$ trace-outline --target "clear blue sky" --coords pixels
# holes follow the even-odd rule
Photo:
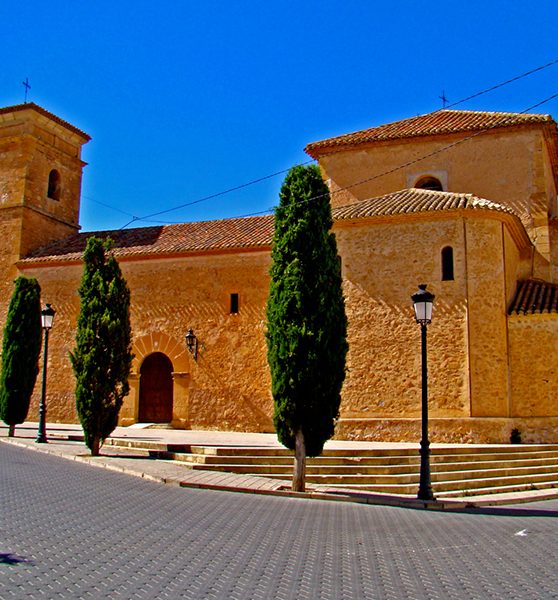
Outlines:
[[[85,147],[81,221],[84,230],[121,228],[135,216],[139,217],[178,206],[276,172],[309,159],[302,150],[308,142],[440,109],[442,89],[451,103],[558,58],[558,4],[555,0],[521,1],[479,0],[458,1],[270,0],[157,0],[41,0],[3,1],[0,8],[2,66],[0,70],[0,106],[22,103],[24,95],[23,79],[30,78],[30,99],[86,131],[94,138]],[[235,217],[265,210],[275,205],[283,174],[256,185],[155,218],[175,222]],[[458,107],[467,109],[521,111],[558,92],[558,64]],[[557,98],[534,111],[558,115]],[[136,221],[133,226],[150,225],[148,221]]]

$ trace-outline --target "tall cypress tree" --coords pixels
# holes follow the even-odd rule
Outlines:
[[[14,436],[15,425],[23,423],[27,417],[31,398],[39,368],[38,363],[41,347],[42,332],[41,323],[40,288],[36,279],[19,276],[16,280],[13,294],[9,306],[2,344],[2,369],[0,375],[0,417],[9,427],[9,436]]]
[[[330,230],[333,224],[328,189],[317,166],[296,166],[288,172],[280,192],[280,203],[275,213],[275,226],[272,251],[271,283],[267,306],[267,328],[268,362],[270,367],[274,402],[274,422],[280,442],[295,453],[293,490],[304,491],[306,456],[321,455],[325,441],[332,437],[339,412],[341,390],[345,376],[345,361],[348,348],[346,337],[347,324],[342,287],[341,271],[335,236]]]
[[[84,432],[85,442],[94,457],[98,455],[101,446],[117,425],[120,408],[129,390],[128,378],[133,356],[131,350],[131,331],[129,315],[130,293],[117,261],[109,252],[110,242],[104,242],[92,236],[88,241],[84,254],[84,270],[79,290],[80,300],[80,311],[78,319],[75,350],[70,354],[76,381],[76,400],[77,410]]]

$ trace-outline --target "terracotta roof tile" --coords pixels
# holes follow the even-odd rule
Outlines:
[[[273,216],[258,217],[243,218],[198,222],[110,231],[91,232],[76,234],[51,245],[39,249],[25,258],[23,262],[66,261],[80,260],[89,237],[96,236],[102,239],[111,238],[114,242],[114,254],[119,257],[128,257],[152,255],[185,253],[212,250],[240,249],[251,247],[270,247],[273,228]]]
[[[39,249],[20,262],[25,263],[37,263],[80,260],[88,238],[94,235],[103,239],[110,238],[114,241],[114,252],[117,257],[140,257],[222,250],[240,250],[250,248],[270,249],[273,232],[273,215],[199,222],[111,231],[80,233]],[[469,194],[462,194],[410,188],[347,206],[333,209],[333,219],[339,221],[386,216],[457,210],[461,209],[497,211],[515,215],[510,208]]]
[[[365,200],[354,204],[334,209],[333,216],[335,220],[346,220],[379,216],[398,215],[409,213],[420,213],[432,211],[448,211],[461,209],[490,210],[516,215],[509,207],[470,194],[435,191],[431,190],[410,188],[382,196]]]
[[[558,284],[537,280],[519,281],[515,296],[509,308],[508,313],[521,315],[549,313],[558,313]]]
[[[84,132],[70,123],[64,120],[47,110],[32,102],[0,108],[0,116],[6,114],[28,110],[33,110],[38,113],[59,124],[88,141],[92,138]]]
[[[454,110],[440,110],[435,112],[331,138],[309,144],[304,150],[315,159],[326,151],[346,146],[352,146],[361,144],[415,137],[466,132],[474,132],[488,129],[528,125],[542,123],[557,126],[551,116],[546,114],[532,114]]]

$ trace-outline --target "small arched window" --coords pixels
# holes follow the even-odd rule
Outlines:
[[[414,186],[415,188],[432,190],[437,191],[443,191],[443,189],[441,181],[435,177],[431,176],[423,176],[417,180]]]
[[[441,254],[442,276],[442,281],[449,281],[454,280],[454,267],[453,248],[449,246],[442,248]]]
[[[56,169],[52,169],[49,174],[48,189],[48,198],[59,201],[60,200],[61,184],[61,180],[60,173]]]

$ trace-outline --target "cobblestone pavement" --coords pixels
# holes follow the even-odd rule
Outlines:
[[[0,598],[69,598],[312,599],[529,598],[558,598],[558,500],[504,508],[478,509],[474,512],[442,512],[186,489],[155,483],[0,443]]]

